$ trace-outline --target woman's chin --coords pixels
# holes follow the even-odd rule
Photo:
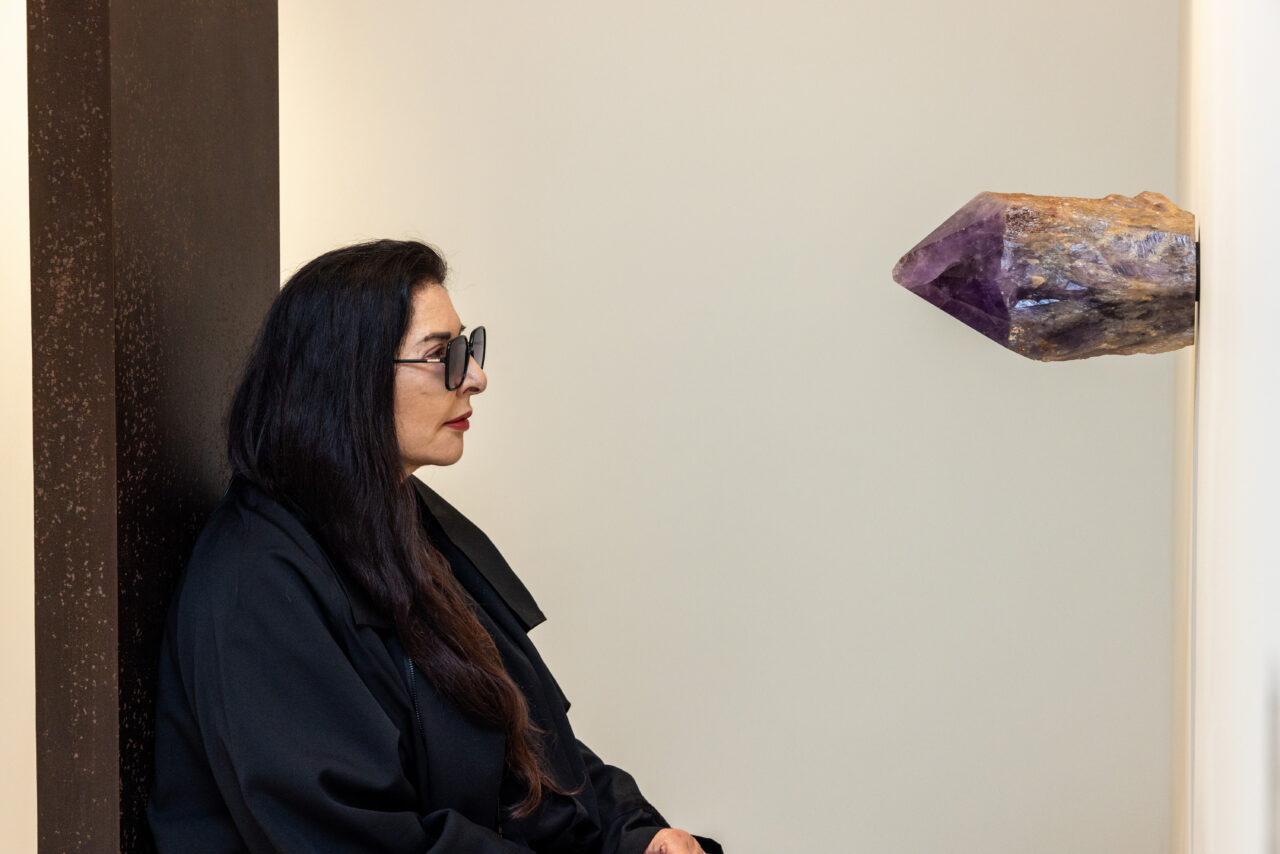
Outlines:
[[[459,461],[463,452],[463,445],[460,436],[454,448],[441,449],[437,452],[412,459],[402,457],[406,470],[411,473],[421,468],[431,466],[449,466]]]

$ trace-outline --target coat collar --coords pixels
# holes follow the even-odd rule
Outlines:
[[[410,481],[420,501],[437,521],[450,541],[471,560],[477,569],[510,609],[526,632],[545,621],[545,617],[530,593],[488,537],[476,526],[445,500],[416,477],[411,477]],[[348,595],[356,623],[383,629],[394,628],[390,618],[377,608],[359,586],[343,579],[343,585]]]
[[[546,618],[529,592],[491,541],[478,527],[415,476],[409,479],[422,501],[441,526],[449,540],[467,556],[512,611],[526,632],[543,622]]]
[[[421,502],[439,523],[448,539],[467,556],[510,609],[526,632],[547,619],[529,592],[491,541],[478,527],[415,476],[409,480]],[[344,573],[335,572],[351,604],[353,618],[357,624],[392,630],[394,624],[369,598],[359,586],[346,578]],[[307,518],[300,508],[282,499],[275,499],[307,529]],[[229,490],[251,483],[246,479],[236,475]]]

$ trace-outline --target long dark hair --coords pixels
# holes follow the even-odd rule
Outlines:
[[[532,814],[546,789],[559,790],[547,773],[524,697],[506,672],[492,639],[477,619],[442,555],[430,544],[419,519],[416,499],[403,469],[394,424],[394,360],[410,322],[412,298],[418,288],[445,283],[447,268],[439,253],[419,242],[381,240],[333,250],[306,264],[290,278],[271,307],[233,401],[228,424],[228,450],[232,468],[274,496],[296,504],[338,564],[394,622],[401,644],[439,693],[473,719],[506,732],[506,767],[528,794],[510,810],[514,818]]]

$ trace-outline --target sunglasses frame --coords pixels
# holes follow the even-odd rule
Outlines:
[[[466,377],[470,361],[473,357],[483,371],[484,363],[484,358],[487,353],[487,333],[484,326],[478,326],[468,335],[460,335],[450,340],[446,346],[445,358],[394,359],[393,363],[400,364],[445,363],[445,389],[452,392],[461,386]],[[450,384],[450,377],[453,372],[450,369],[450,357],[456,352],[455,347],[460,341],[463,345],[463,366],[457,383]],[[474,338],[477,334],[481,335],[481,351],[479,359],[475,357]]]

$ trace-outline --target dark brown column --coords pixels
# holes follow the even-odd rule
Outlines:
[[[279,280],[277,31],[274,1],[114,0],[69,4],[28,0],[35,466],[38,783],[40,851],[145,851],[151,848],[143,811],[150,776],[154,668],[167,598],[202,521],[225,485],[222,428],[231,385]]]

